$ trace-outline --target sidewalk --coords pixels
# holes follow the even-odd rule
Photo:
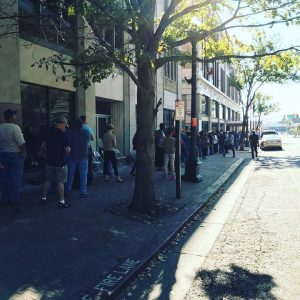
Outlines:
[[[103,177],[97,178],[93,186],[88,187],[89,197],[81,199],[77,190],[73,191],[71,199],[72,207],[68,209],[57,209],[57,195],[49,195],[49,203],[43,207],[39,205],[41,187],[26,185],[23,190],[22,214],[12,217],[8,207],[0,206],[0,240],[1,248],[0,271],[0,300],[15,300],[82,299],[86,300],[105,299],[110,294],[115,292],[139,271],[149,259],[154,256],[209,199],[224,183],[243,161],[243,157],[250,157],[249,151],[241,152],[237,151],[236,158],[213,155],[202,161],[201,171],[204,181],[199,183],[182,182],[182,199],[175,200],[175,182],[165,179],[162,172],[155,172],[156,199],[163,204],[159,220],[146,219],[142,216],[128,213],[123,207],[131,200],[134,184],[134,177],[129,176],[130,166],[119,168],[125,183],[104,183]]]

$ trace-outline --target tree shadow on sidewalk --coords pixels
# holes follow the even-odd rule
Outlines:
[[[276,285],[273,280],[272,275],[253,273],[248,270],[233,264],[230,267],[230,271],[224,271],[219,269],[213,270],[203,270],[198,273],[196,278],[200,281],[201,289],[209,299],[219,300],[228,299],[243,299],[247,300],[254,299],[262,299],[275,300],[276,298],[271,291]]]

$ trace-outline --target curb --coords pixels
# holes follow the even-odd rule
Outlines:
[[[150,239],[147,244],[137,250],[132,256],[127,258],[111,272],[103,277],[96,283],[92,286],[90,286],[80,292],[75,299],[78,300],[91,300],[114,299],[131,282],[144,270],[152,259],[160,252],[164,249],[183,227],[193,219],[196,214],[204,208],[235,172],[244,161],[245,159],[241,158],[236,161],[211,185],[199,195],[198,199],[191,204],[186,206],[178,215],[171,217],[165,225],[163,230]]]

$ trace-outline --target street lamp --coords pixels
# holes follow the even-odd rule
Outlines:
[[[185,164],[185,173],[183,177],[184,180],[194,182],[199,182],[203,180],[202,176],[200,174],[200,165],[201,163],[197,155],[196,147],[197,133],[197,117],[196,113],[197,113],[196,109],[197,103],[196,104],[197,98],[197,80],[196,76],[197,70],[197,41],[195,37],[192,37],[191,43],[192,45],[192,75],[190,80],[187,80],[187,83],[191,84],[191,145],[189,157]]]

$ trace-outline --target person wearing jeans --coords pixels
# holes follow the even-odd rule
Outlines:
[[[1,168],[0,173],[1,179],[0,179],[2,194],[2,202],[7,202],[11,204],[13,211],[19,212],[18,204],[20,203],[20,197],[22,181],[24,162],[27,154],[25,141],[21,130],[19,126],[15,124],[16,122],[16,116],[17,112],[9,109],[4,112],[4,116],[5,122],[0,125],[0,160]]]
[[[103,173],[105,177],[106,182],[110,180],[109,176],[108,171],[109,162],[111,162],[113,168],[116,181],[120,183],[123,182],[118,173],[117,161],[116,158],[115,149],[117,145],[116,142],[116,137],[113,133],[114,126],[111,124],[107,124],[106,129],[106,131],[103,136],[103,144],[104,162]]]
[[[169,176],[168,175],[168,165],[170,165],[171,180],[174,180],[175,178],[174,161],[175,163],[175,150],[176,140],[175,138],[171,136],[174,130],[172,128],[168,128],[166,135],[167,136],[163,139],[164,157],[164,169],[165,177]]]
[[[0,155],[0,159],[2,163],[3,168],[2,173],[1,187],[2,191],[2,198],[3,202],[10,202],[10,204],[14,206],[20,203],[20,195],[22,182],[24,159],[19,153],[7,152],[2,152]]]
[[[70,144],[71,150],[68,159],[67,158],[68,171],[66,187],[66,195],[72,191],[72,186],[76,170],[78,170],[80,179],[79,178],[80,186],[80,196],[84,198],[87,194],[86,188],[87,184],[88,164],[88,157],[89,153],[88,152],[90,137],[88,132],[82,128],[83,124],[81,118],[75,120],[75,128],[66,131],[68,141]]]

